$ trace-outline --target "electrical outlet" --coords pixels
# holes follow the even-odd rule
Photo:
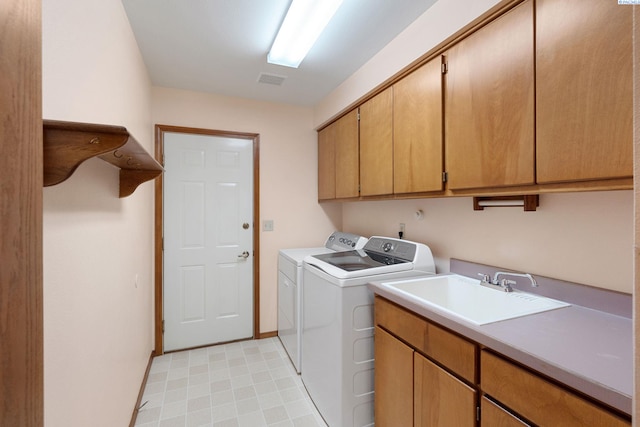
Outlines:
[[[273,231],[274,229],[274,224],[273,220],[264,220],[263,223],[263,231],[267,232],[268,231]]]

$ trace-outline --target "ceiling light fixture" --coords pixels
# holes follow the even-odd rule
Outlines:
[[[288,67],[297,68],[337,10],[343,0],[293,0],[281,27],[267,56],[267,62]]]

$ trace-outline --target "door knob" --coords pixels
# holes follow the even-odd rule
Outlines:
[[[250,255],[248,251],[244,251],[242,254],[238,255],[238,258],[242,258],[247,259],[249,256]]]

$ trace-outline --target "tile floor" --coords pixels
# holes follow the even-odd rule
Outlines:
[[[147,402],[139,411],[135,426],[154,427],[193,427],[197,426],[246,427],[274,426],[279,427],[326,427],[277,337],[219,345],[195,350],[172,353],[157,357],[153,361],[141,403]]]

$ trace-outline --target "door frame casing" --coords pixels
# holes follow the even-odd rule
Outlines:
[[[164,166],[164,133],[180,133],[237,138],[251,140],[253,144],[253,308],[253,335],[254,339],[260,338],[260,289],[259,262],[260,258],[259,243],[259,196],[259,134],[216,130],[156,124],[155,129],[155,159]],[[154,225],[154,235],[155,239],[154,246],[154,302],[155,356],[164,354],[163,346],[164,342],[163,331],[163,270],[164,266],[163,255],[163,229],[164,225],[163,212],[163,201],[164,177],[162,175],[155,180]]]

